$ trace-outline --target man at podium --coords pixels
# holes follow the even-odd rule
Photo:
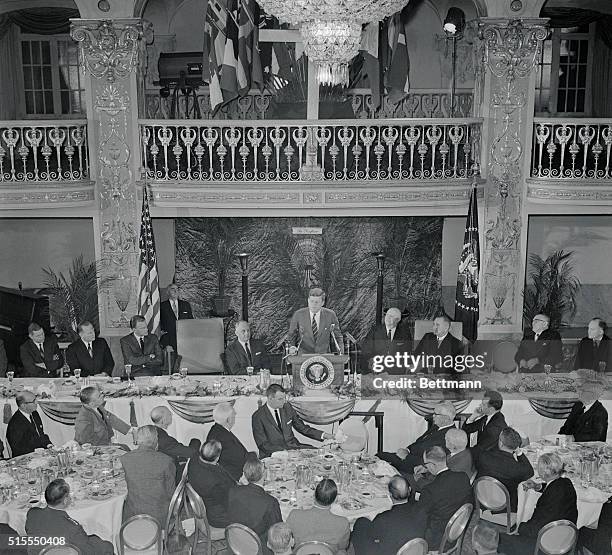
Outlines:
[[[323,307],[325,300],[325,292],[319,288],[311,288],[309,292],[308,307],[299,309],[293,314],[288,334],[288,341],[290,346],[289,354],[293,355],[300,354],[325,354],[333,352],[343,354],[342,335],[338,319],[334,311]]]

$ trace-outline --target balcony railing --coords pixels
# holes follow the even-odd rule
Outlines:
[[[395,181],[418,180],[465,180],[478,173],[482,119],[423,119],[284,121],[252,121],[140,120],[142,163],[147,178],[161,182],[211,181],[280,182],[307,180],[343,182],[357,180]]]
[[[88,180],[87,130],[87,120],[25,121],[0,121],[0,183],[44,182],[67,182]]]
[[[534,130],[532,155],[531,178],[563,180],[585,179],[595,181],[612,179],[612,119],[574,119],[534,118]]]

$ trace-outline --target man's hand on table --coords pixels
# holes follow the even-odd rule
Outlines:
[[[409,453],[407,449],[403,448],[399,448],[396,453],[399,458],[402,459],[406,459]]]
[[[526,361],[527,368],[531,370],[532,369],[539,363],[539,359],[536,357],[530,359]]]

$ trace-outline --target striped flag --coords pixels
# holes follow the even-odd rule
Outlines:
[[[225,34],[227,14],[226,0],[209,0],[206,12],[206,18],[204,32],[203,57],[203,67],[202,78],[209,86],[210,103],[213,111],[223,103],[223,96],[220,83],[220,74],[225,48]]]
[[[389,65],[385,73],[384,83],[387,89],[387,96],[390,102],[394,104],[398,103],[409,93],[410,87],[409,73],[410,65],[406,37],[406,19],[403,11],[393,15],[388,21],[387,33],[388,47],[390,51],[390,60]]]
[[[246,76],[239,63],[238,58],[238,0],[228,0],[225,33],[225,43],[224,52],[220,74],[220,85],[224,103],[238,97],[240,88],[247,85]]]
[[[463,335],[472,342],[477,339],[477,329],[479,317],[479,285],[480,263],[479,231],[477,197],[477,189],[474,185],[471,194],[464,235],[464,243],[458,267],[458,273],[455,304],[455,321],[463,321]]]
[[[155,333],[159,332],[160,316],[160,297],[155,244],[149,207],[149,199],[146,185],[143,189],[143,198],[139,248],[140,252],[139,265],[139,282],[138,313],[145,317],[150,333]]]
[[[238,63],[237,74],[240,87],[239,92],[241,96],[247,94],[250,88],[256,86],[262,91],[264,86],[263,72],[259,49],[259,28],[258,24],[260,18],[259,7],[255,0],[241,0],[239,17],[238,38]]]

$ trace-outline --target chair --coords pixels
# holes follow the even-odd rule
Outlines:
[[[345,420],[340,424],[339,428],[348,438],[345,442],[341,444],[341,449],[346,452],[358,453],[368,449],[369,439],[368,431],[362,419],[358,417],[353,417]]]
[[[491,360],[493,370],[504,373],[511,373],[515,371],[517,367],[514,357],[518,349],[517,345],[509,341],[502,341],[494,345]]]
[[[46,547],[39,551],[39,555],[81,555],[81,550],[75,546],[71,544],[64,544],[66,545],[50,546]]]
[[[427,555],[428,551],[428,544],[424,539],[420,538],[414,538],[403,545],[398,551],[396,555]]]
[[[261,543],[259,538],[252,529],[241,524],[233,523],[228,526],[225,530],[225,537],[228,547],[233,555],[262,555],[263,551]]]
[[[336,552],[332,546],[325,542],[313,540],[309,541],[303,542],[297,546],[294,550],[293,555],[335,555]]]
[[[134,554],[145,555],[161,555],[163,551],[163,546],[161,528],[159,522],[153,517],[149,515],[141,514],[132,517],[122,524],[119,535],[120,547],[120,555],[127,555]]]
[[[191,485],[187,483],[185,487],[185,499],[188,510],[195,520],[195,529],[192,542],[192,553],[195,553],[199,543],[205,543],[205,547],[207,555],[211,555],[213,542],[223,540],[225,533],[225,529],[210,526],[207,518],[205,505],[199,494],[195,491]]]
[[[183,547],[183,541],[184,536],[181,533],[181,522],[180,517],[182,508],[184,507],[185,497],[186,478],[188,463],[185,466],[182,477],[174,492],[170,501],[169,507],[164,530],[164,535],[166,547],[166,551],[182,551]],[[176,534],[177,540],[175,545],[171,540],[173,533]],[[168,548],[171,544],[172,549]]]
[[[438,551],[438,555],[461,555],[463,540],[470,520],[473,509],[473,505],[467,502],[455,512],[446,525],[444,534]]]
[[[223,318],[209,318],[207,319],[186,319],[177,321],[177,349],[182,358],[181,364],[188,367],[191,374],[200,374],[223,373],[224,370],[221,355],[224,351],[224,335]]]
[[[474,489],[476,501],[480,519],[496,525],[505,527],[505,532],[509,534],[515,529],[517,514],[511,512],[510,497],[508,490],[502,483],[493,477],[485,476],[476,480],[474,484]],[[497,512],[505,509],[505,513],[493,514],[493,511]]]
[[[578,536],[578,531],[576,525],[572,522],[568,520],[557,520],[550,523],[541,528],[538,534],[534,554],[544,553],[546,555],[559,555],[574,554]]]

